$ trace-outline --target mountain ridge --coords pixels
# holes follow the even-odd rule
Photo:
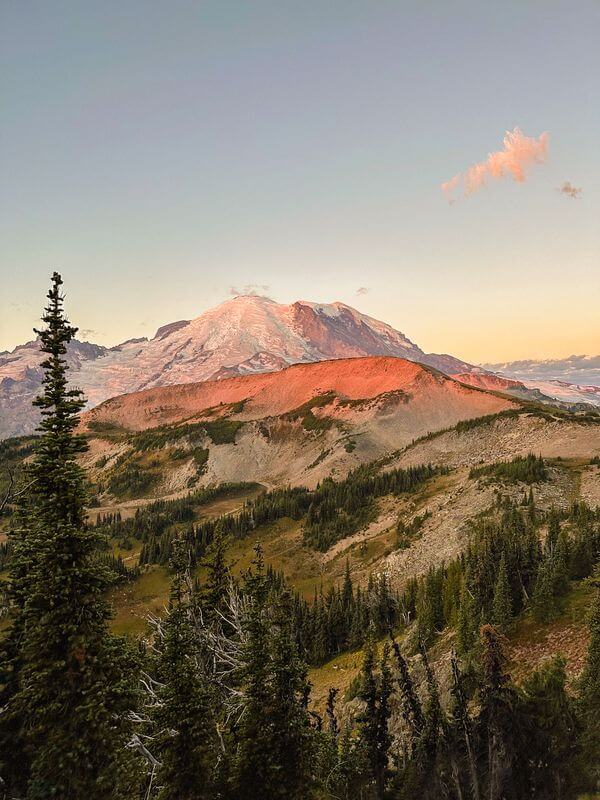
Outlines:
[[[109,398],[149,388],[277,371],[294,364],[373,356],[390,356],[424,364],[472,385],[480,384],[493,373],[448,354],[427,353],[400,331],[339,301],[330,304],[308,301],[280,304],[268,298],[254,295],[237,295],[191,320],[179,320],[160,326],[152,338],[132,338],[110,348],[73,339],[67,352],[71,384],[83,390],[89,409]],[[40,413],[31,404],[41,385],[41,353],[36,339],[0,354],[0,438],[34,432]],[[555,398],[569,405],[600,404],[600,389],[559,385],[552,381],[518,380],[501,375],[496,378],[504,383],[500,390],[521,398],[551,402]]]
[[[511,399],[482,388],[469,386],[448,376],[432,367],[408,360],[387,356],[370,356],[290,365],[282,370],[228,378],[150,388],[108,399],[82,415],[83,428],[94,422],[112,424],[131,430],[139,430],[203,418],[217,416],[229,406],[240,406],[234,415],[239,421],[283,415],[302,409],[328,395],[332,402],[337,399],[340,407],[354,407],[392,393],[403,393],[401,403],[432,402],[432,390],[435,385],[441,385],[456,396],[475,397],[485,407],[483,413],[495,412],[516,405]]]
[[[173,486],[180,488],[197,475],[192,457],[195,447],[202,464],[202,482],[208,484],[247,480],[269,486],[305,484],[312,485],[332,474],[343,475],[356,466],[385,456],[426,434],[475,418],[520,411],[522,405],[515,399],[461,383],[428,366],[391,356],[371,356],[291,365],[280,371],[217,380],[150,388],[110,399],[81,415],[81,429],[90,439],[90,465],[109,455],[143,453],[174,465]]]
[[[209,310],[192,320],[181,320],[161,326],[152,339],[131,339],[110,348],[74,340],[70,345],[68,355],[71,383],[84,391],[88,407],[94,407],[108,398],[147,388],[277,370],[294,363],[309,363],[339,358],[375,355],[389,355],[426,363],[445,371],[469,371],[473,366],[453,357],[427,354],[400,332],[390,326],[339,302],[328,304],[299,301],[286,305],[259,296],[239,295]],[[30,407],[41,381],[41,354],[36,340],[0,356],[0,437],[32,433],[38,420],[37,411]]]

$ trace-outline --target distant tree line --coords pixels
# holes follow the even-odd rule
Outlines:
[[[367,465],[356,469],[343,480],[326,479],[313,490],[302,487],[290,487],[263,493],[257,499],[247,502],[240,513],[190,525],[183,533],[189,547],[196,559],[201,559],[217,530],[237,538],[244,538],[259,526],[285,518],[303,521],[303,534],[306,545],[319,550],[326,550],[340,539],[355,533],[376,516],[376,498],[389,494],[400,494],[412,491],[435,475],[445,473],[445,469],[427,465],[381,472],[375,466]],[[108,521],[111,535],[121,537],[128,531],[144,542],[139,561],[143,564],[156,563],[167,565],[170,561],[174,531],[172,525],[183,520],[178,517],[177,506],[166,507],[157,514],[151,508],[139,510],[133,523],[117,519]]]

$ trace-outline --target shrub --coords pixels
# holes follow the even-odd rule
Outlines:
[[[545,463],[541,456],[537,457],[530,453],[527,457],[517,456],[510,461],[501,461],[488,465],[471,469],[469,478],[477,478],[487,476],[511,483],[522,482],[530,484],[547,480],[547,472]]]
[[[193,452],[193,458],[197,468],[197,474],[199,475],[203,474],[206,470],[209,456],[209,450],[201,447],[196,447]]]
[[[242,422],[221,418],[214,421],[203,423],[203,427],[213,443],[217,445],[222,444],[234,444],[238,430],[243,426]]]

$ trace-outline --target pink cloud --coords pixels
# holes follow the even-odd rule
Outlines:
[[[464,172],[456,175],[441,185],[442,189],[451,203],[455,201],[455,192],[459,192],[465,196],[470,196],[484,186],[490,178],[499,179],[508,177],[519,183],[525,182],[531,166],[545,162],[548,152],[548,135],[545,131],[537,139],[525,136],[518,127],[511,131],[506,132],[503,141],[503,149],[489,154],[486,160],[477,163],[471,166]]]

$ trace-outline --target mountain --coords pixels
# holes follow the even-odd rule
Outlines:
[[[540,382],[524,382],[488,372],[472,372],[455,374],[450,377],[474,387],[503,393],[521,399],[546,403],[559,404],[563,403],[570,407],[577,406],[584,402],[579,394],[566,395],[559,400],[558,396],[550,391],[545,393],[540,389],[544,385]],[[572,408],[572,410],[584,410],[577,408]]]
[[[563,359],[529,360],[484,364],[484,369],[526,382],[550,382],[560,384],[573,384],[584,390],[593,387],[600,387],[600,356],[573,355]]]
[[[503,372],[511,365],[502,365],[502,374],[493,388],[493,374],[447,354],[426,353],[401,332],[342,303],[322,304],[300,301],[287,305],[277,303],[265,297],[240,295],[229,300],[191,320],[181,320],[161,326],[152,339],[132,339],[111,348],[78,341],[72,341],[68,353],[71,383],[84,391],[88,408],[94,407],[108,398],[148,388],[210,380],[216,380],[281,370],[291,364],[370,356],[391,356],[425,364],[465,382],[502,391],[520,398],[552,403],[554,398],[577,408],[581,403],[600,405],[600,393],[593,387],[565,385],[544,379],[514,377]],[[33,432],[39,418],[31,403],[39,388],[42,374],[39,366],[42,358],[37,341],[32,341],[10,352],[0,353],[0,438]],[[593,372],[597,360],[591,359],[587,368]]]
[[[0,352],[0,439],[8,436],[32,433],[39,419],[39,411],[30,404],[40,388],[43,372],[40,366],[43,359],[37,340],[16,347],[13,352]],[[75,340],[70,343],[66,357],[72,374],[76,376],[80,373],[84,365],[108,354],[108,349],[98,345]]]
[[[271,485],[306,483],[310,485],[330,474],[345,474],[349,469],[405,446],[420,436],[456,425],[459,421],[520,409],[518,402],[491,392],[469,387],[430,367],[388,355],[317,362],[290,366],[277,372],[148,389],[108,400],[82,415],[82,427],[91,435],[90,468],[101,457],[104,469],[107,453],[141,453],[155,450],[161,463],[171,464],[173,471],[168,483],[174,488],[183,488],[195,474],[194,451],[199,447],[203,456],[203,483],[249,480]],[[170,447],[178,454],[173,462],[169,455]],[[143,458],[131,468],[140,470]]]
[[[511,407],[513,403],[506,398],[468,387],[432,368],[404,359],[381,356],[323,361],[305,365],[294,365],[275,372],[154,388],[127,394],[110,399],[84,414],[82,420],[84,426],[93,423],[110,424],[133,431],[221,416],[220,410],[230,406],[237,406],[236,419],[251,420],[293,413],[312,403],[320,410],[331,403],[322,403],[321,398],[328,397],[345,419],[375,399],[386,397],[389,405],[390,396],[395,394],[400,405],[412,407],[411,411],[426,409],[429,415],[438,415],[424,430],[436,430],[455,420],[494,412]]]
[[[544,401],[553,400],[573,407],[600,406],[600,356],[573,356],[564,359],[528,360],[489,364],[483,365],[480,373],[470,372],[461,378],[472,385],[485,385],[487,377],[494,374],[499,381],[505,381],[508,393],[525,398],[531,391],[538,396],[530,398]]]
[[[321,304],[301,301],[288,305],[279,304],[265,297],[237,296],[206,312],[192,321],[182,320],[161,327],[152,339],[133,339],[109,349],[74,340],[69,349],[70,376],[72,383],[84,391],[89,407],[93,407],[110,397],[151,387],[275,371],[291,364],[370,355],[389,355],[421,362],[446,372],[468,372],[472,366],[451,356],[425,353],[400,332],[341,303]],[[0,437],[30,433],[36,424],[37,414],[31,408],[31,401],[39,388],[41,377],[39,366],[42,359],[37,343],[33,341],[0,355]]]

